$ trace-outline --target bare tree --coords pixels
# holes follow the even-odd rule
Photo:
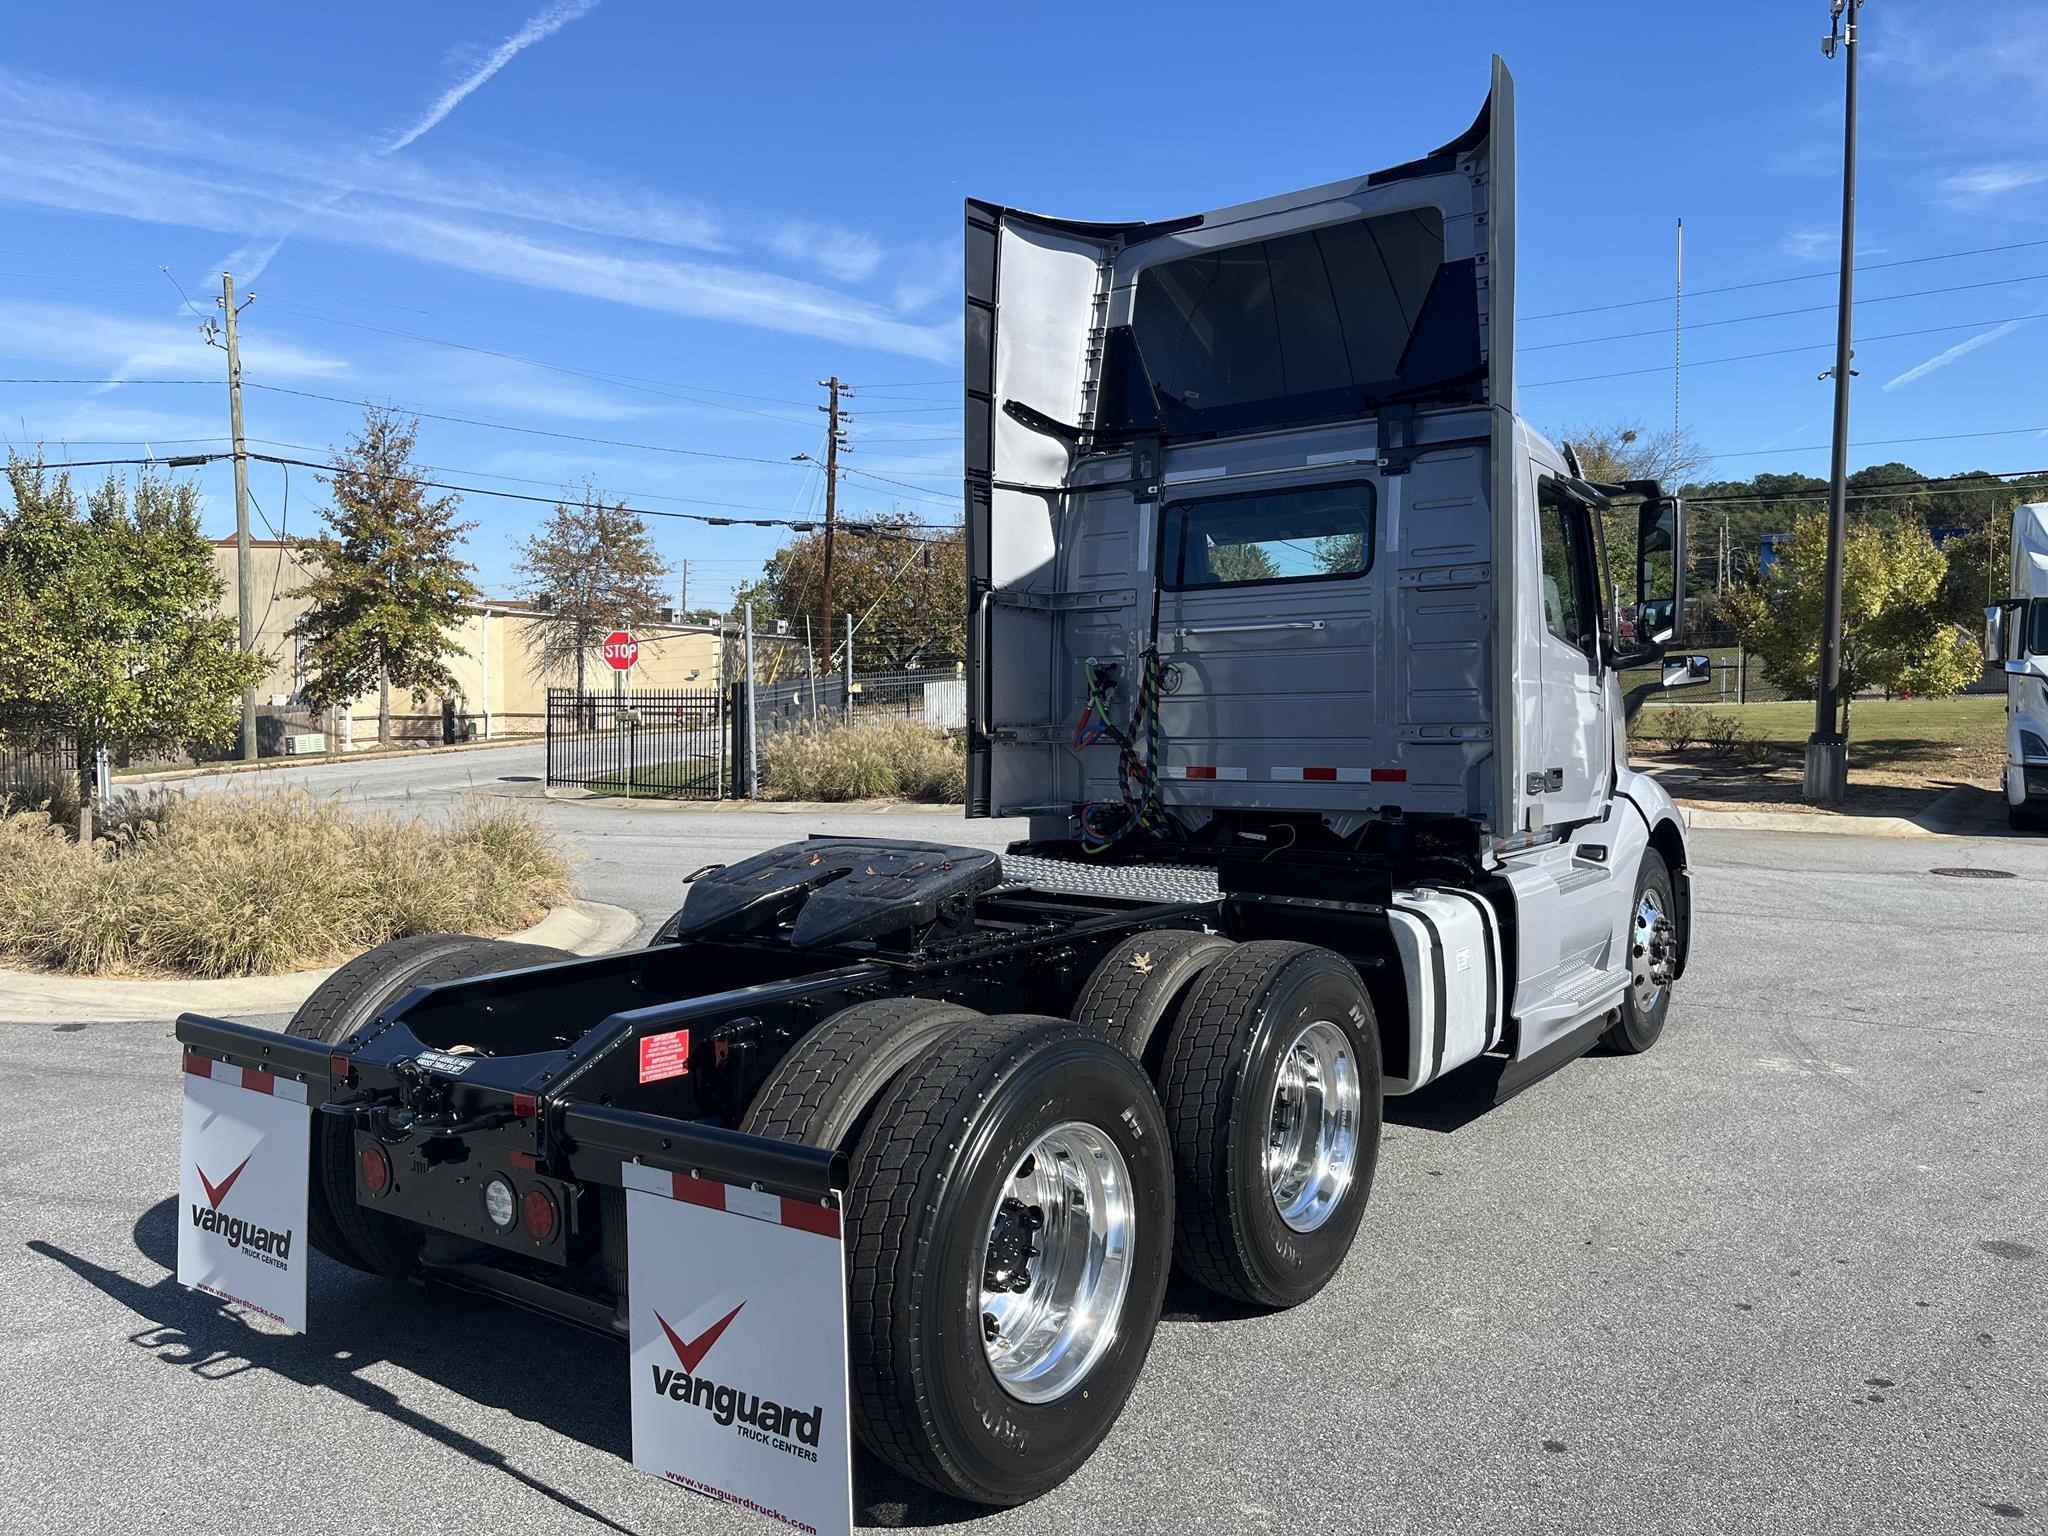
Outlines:
[[[622,501],[609,501],[595,487],[586,484],[578,502],[559,502],[539,532],[526,538],[517,569],[523,595],[543,612],[536,619],[541,637],[534,664],[542,674],[573,666],[578,693],[585,692],[589,654],[607,632],[654,622],[668,602],[666,587],[671,569],[656,551],[643,519]]]
[[[1592,482],[1612,483],[1633,479],[1656,479],[1670,492],[1696,478],[1712,457],[1689,428],[1669,428],[1649,433],[1639,420],[1601,424],[1582,422],[1568,426],[1560,436],[1573,448],[1586,478]]]

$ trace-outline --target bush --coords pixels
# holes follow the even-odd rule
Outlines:
[[[965,758],[963,741],[914,721],[872,721],[822,730],[806,728],[780,734],[763,742],[760,749],[764,788],[776,798],[829,801],[884,798],[959,804],[965,797]]]
[[[467,805],[445,820],[362,814],[336,802],[289,790],[251,794],[159,795],[122,804],[110,817],[110,833],[82,849],[41,810],[19,810],[0,815],[0,878],[11,899],[0,907],[0,957],[75,972],[164,972],[207,977],[266,973],[338,962],[389,938],[428,931],[504,932],[527,925],[568,892],[568,865],[545,830],[524,810]]]

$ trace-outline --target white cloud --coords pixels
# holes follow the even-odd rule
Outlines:
[[[884,257],[884,248],[872,235],[799,221],[782,224],[768,237],[769,248],[789,261],[816,266],[832,278],[846,282],[861,282],[873,275]]]
[[[2021,164],[1999,163],[1979,166],[1952,174],[1942,181],[1941,190],[1949,194],[1957,204],[1972,205],[2048,181],[2048,163]]]
[[[242,242],[234,260],[254,271],[290,236],[388,252],[530,286],[661,312],[807,335],[939,361],[957,353],[957,326],[913,320],[924,294],[916,286],[885,302],[754,267],[733,254],[747,244],[815,266],[836,284],[860,284],[880,271],[887,253],[879,239],[861,232],[785,220],[764,221],[751,237],[733,231],[730,218],[689,202],[604,184],[573,164],[549,164],[531,176],[466,163],[438,169],[350,149],[297,120],[254,122],[239,136],[222,135],[144,104],[95,98],[64,85],[0,70],[0,200],[228,233]],[[679,250],[723,255],[721,262],[680,258]]]
[[[208,345],[190,319],[140,319],[106,313],[72,305],[0,300],[0,330],[14,356],[66,360],[66,365],[99,370],[109,378],[190,377],[219,376],[225,386],[226,372],[222,352]],[[336,380],[351,371],[346,359],[251,329],[242,338],[243,363],[249,372],[277,379]]]
[[[530,19],[520,30],[493,48],[468,75],[441,93],[419,118],[385,147],[381,153],[392,154],[409,146],[444,120],[460,102],[504,68],[517,54],[592,11],[599,0],[559,0]]]
[[[1832,255],[1838,247],[1840,238],[1836,230],[1807,228],[1787,232],[1781,241],[1781,249],[1789,259],[1801,262],[1816,261]]]
[[[2008,321],[1966,339],[1906,370],[1884,383],[1883,390],[1887,393],[1914,382],[2011,333],[2041,314],[2048,314],[2048,305],[2044,305],[2029,316]]]

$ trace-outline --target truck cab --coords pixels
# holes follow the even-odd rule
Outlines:
[[[1638,852],[1654,847],[1673,876],[1678,967],[1688,901],[1682,821],[1660,787],[1628,766],[1622,670],[1660,666],[1683,621],[1683,507],[1652,483],[1598,487],[1516,412],[1513,79],[1497,58],[1488,101],[1468,131],[1424,157],[1364,176],[1204,214],[1148,223],[1078,223],[971,201],[967,211],[967,476],[969,571],[969,815],[1030,817],[1032,850],[1120,861],[1254,853],[1269,872],[1307,854],[1343,858],[1402,880],[1456,865],[1468,882],[1514,890],[1515,1014],[1529,1049],[1558,1041],[1616,999]],[[1695,680],[1704,669],[1685,662],[1664,670],[1670,682]]]
[[[2007,678],[2008,710],[2007,752],[2002,781],[2011,825],[2017,830],[2048,830],[2048,503],[2020,504],[2013,512],[2010,553],[2010,597],[1987,609],[1986,658],[2003,666]]]

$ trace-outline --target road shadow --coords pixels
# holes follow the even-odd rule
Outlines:
[[[135,1250],[166,1273],[144,1284],[46,1239],[28,1240],[28,1250],[63,1267],[144,1321],[125,1341],[200,1382],[220,1381],[250,1370],[267,1370],[307,1388],[325,1388],[455,1451],[481,1471],[502,1474],[567,1511],[615,1532],[633,1530],[521,1470],[491,1445],[411,1407],[363,1375],[384,1361],[473,1402],[552,1429],[601,1454],[631,1462],[631,1425],[624,1343],[520,1310],[428,1288],[403,1287],[355,1272],[315,1253],[308,1279],[313,1334],[289,1337],[256,1331],[222,1302],[176,1283],[176,1198],[170,1196],[143,1213],[132,1229]],[[857,1512],[863,1525],[898,1529],[964,1521],[990,1511],[933,1493],[858,1448],[855,1461]]]
[[[1384,1102],[1384,1118],[1388,1123],[1448,1134],[1459,1130],[1496,1108],[1496,1094],[1506,1063],[1505,1058],[1484,1057],[1445,1076],[1415,1092],[1387,1098]]]

